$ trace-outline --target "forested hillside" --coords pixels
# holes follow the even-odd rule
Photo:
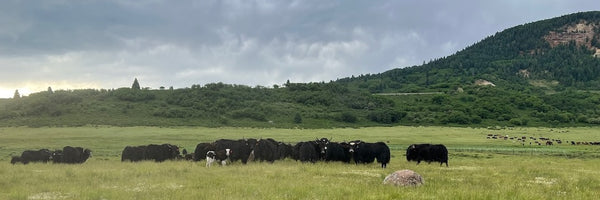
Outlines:
[[[310,128],[403,125],[499,126],[586,126],[600,124],[600,57],[600,12],[584,12],[521,25],[502,31],[456,53],[443,58],[436,59],[422,65],[396,69],[378,74],[359,75],[325,83],[286,83],[280,86],[266,87],[214,83],[177,89],[142,89],[138,86],[116,89],[89,89],[66,91],[48,91],[32,94],[25,97],[0,100],[0,126],[61,126],[106,125],[129,126],[137,125],[164,126],[189,125],[193,126],[290,127]]]
[[[504,86],[523,85],[527,87],[533,82],[546,82],[552,89],[561,91],[567,88],[586,89],[595,90],[600,88],[600,60],[598,59],[600,44],[600,12],[583,12],[517,26],[495,34],[465,49],[447,57],[437,59],[423,65],[391,70],[380,74],[370,75],[341,79],[340,82],[347,82],[360,88],[367,89],[371,92],[400,91],[407,92],[415,92],[427,90],[436,90],[448,88],[455,89],[462,86],[472,84],[479,79],[489,80],[499,86]]]

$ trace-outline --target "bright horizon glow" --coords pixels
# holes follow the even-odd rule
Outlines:
[[[49,83],[43,82],[45,83],[35,83],[31,82],[29,83],[25,83],[20,86],[12,87],[14,88],[6,87],[0,87],[0,99],[13,98],[16,89],[22,97],[24,96],[28,96],[33,93],[39,93],[37,92],[47,91],[48,87],[51,87],[53,91],[64,90],[92,89],[102,89],[99,84],[93,83],[74,83],[76,84],[65,82]]]

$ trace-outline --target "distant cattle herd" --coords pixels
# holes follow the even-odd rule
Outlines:
[[[215,162],[223,165],[239,161],[244,164],[250,161],[272,163],[278,160],[289,158],[297,161],[313,163],[321,161],[326,162],[336,162],[362,164],[372,163],[376,161],[381,164],[381,168],[386,168],[391,158],[390,149],[386,143],[382,142],[371,143],[360,140],[356,140],[348,142],[335,142],[325,138],[299,142],[293,145],[269,138],[265,139],[220,139],[213,142],[197,144],[194,153],[188,153],[186,149],[181,150],[177,145],[167,144],[153,144],[137,146],[128,146],[123,149],[120,161],[125,162],[151,161],[160,162],[168,160],[175,160],[206,161],[206,166],[210,167]],[[80,147],[65,146],[62,150],[53,151],[46,149],[23,151],[20,156],[13,156],[11,160],[12,164],[20,163],[27,164],[31,162],[39,162],[68,163],[72,164],[83,163],[91,156],[91,150]],[[413,144],[408,147],[406,155],[407,161],[415,161],[418,165],[421,161],[446,163],[448,167],[448,151],[444,145],[421,144]]]
[[[518,136],[514,136],[494,134],[487,134],[486,139],[501,140],[503,140],[519,142],[523,145],[549,145],[547,146],[558,144],[583,145],[600,145],[600,142],[586,141],[564,141],[560,139],[546,137]]]

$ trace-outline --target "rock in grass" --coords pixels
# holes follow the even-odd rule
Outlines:
[[[383,184],[387,184],[397,186],[418,186],[424,184],[424,180],[422,176],[415,172],[410,170],[398,170],[400,171],[396,171],[389,175],[384,179]]]

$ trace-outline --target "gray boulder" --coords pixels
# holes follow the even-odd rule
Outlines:
[[[422,176],[415,172],[410,170],[401,170],[393,172],[384,179],[383,184],[385,184],[397,186],[418,186],[424,184],[424,179]]]

